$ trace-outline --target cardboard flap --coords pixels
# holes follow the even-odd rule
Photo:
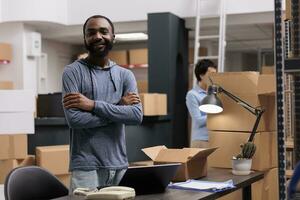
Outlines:
[[[156,146],[147,148],[143,148],[142,151],[150,158],[154,161],[157,157],[157,156],[162,149],[167,149],[167,147],[163,145],[159,146]]]
[[[249,93],[257,93],[257,88],[259,76],[259,72],[253,72],[249,71],[251,72],[232,72],[214,73],[210,76],[212,80],[215,84],[219,85],[223,88],[229,92],[234,94]],[[238,84],[235,83],[240,83]]]
[[[157,162],[176,162],[183,163],[187,161],[190,155],[190,149],[162,149],[157,156],[155,160]]]
[[[191,151],[189,159],[199,158],[200,157],[204,158],[208,156],[215,151],[218,147],[214,148],[183,148],[186,149],[190,149],[190,153]]]
[[[258,85],[258,94],[261,95],[275,95],[276,89],[276,84],[275,75],[260,75]]]

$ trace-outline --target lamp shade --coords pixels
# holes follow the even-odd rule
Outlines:
[[[216,114],[214,113],[219,113],[223,111],[223,107],[222,103],[218,97],[217,98],[218,87],[213,85],[210,85],[208,89],[208,95],[203,99],[199,108],[202,112]]]

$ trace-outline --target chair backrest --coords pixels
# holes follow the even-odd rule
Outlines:
[[[4,188],[5,200],[42,200],[56,198],[68,195],[68,190],[56,177],[46,170],[37,166],[28,166],[16,168],[11,171],[6,178]]]
[[[295,197],[300,195],[297,195],[297,185],[300,179],[300,162],[298,162],[295,167],[294,170],[292,177],[291,176],[290,182],[288,186],[288,198],[289,200],[298,199],[300,198]]]

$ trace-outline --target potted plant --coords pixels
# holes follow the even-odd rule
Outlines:
[[[241,153],[240,153],[232,159],[232,173],[236,175],[246,175],[250,174],[251,170],[252,162],[252,158],[255,153],[256,149],[256,145],[251,141],[248,141],[248,142],[241,145]]]

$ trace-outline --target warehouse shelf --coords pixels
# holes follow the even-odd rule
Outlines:
[[[284,71],[287,73],[296,72],[300,72],[300,58],[290,58],[285,60]]]
[[[291,140],[287,140],[286,142],[285,140],[285,145],[287,149],[293,149],[294,147],[294,142]]]

